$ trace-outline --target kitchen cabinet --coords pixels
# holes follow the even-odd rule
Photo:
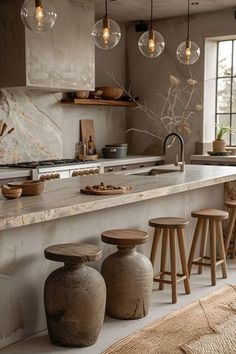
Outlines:
[[[42,89],[49,91],[63,91],[94,90],[95,84],[95,47],[91,35],[91,29],[94,22],[94,4],[83,0],[52,0],[58,16],[54,26],[50,31],[40,34],[32,32],[25,28],[21,20],[20,12],[23,0],[1,0],[0,5],[0,87],[24,87]]]

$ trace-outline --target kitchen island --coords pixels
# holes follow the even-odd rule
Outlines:
[[[100,235],[103,230],[115,228],[136,228],[150,231],[148,224],[149,218],[161,216],[176,216],[190,218],[192,210],[206,207],[223,208],[224,183],[236,180],[236,167],[201,166],[187,165],[185,173],[178,172],[178,166],[174,172],[152,176],[117,174],[108,174],[53,181],[48,182],[42,195],[35,197],[26,197],[15,200],[0,199],[0,286],[1,296],[0,309],[1,313],[0,322],[0,348],[46,328],[43,306],[43,288],[45,279],[52,270],[61,265],[44,260],[43,251],[48,245],[69,242],[87,242],[100,244]],[[124,195],[104,196],[80,195],[80,188],[89,185],[97,184],[101,182],[129,186],[133,189]],[[191,220],[186,237],[188,251],[191,243],[191,237],[195,224]],[[151,243],[151,236],[148,245],[139,247],[141,251],[149,255]],[[103,258],[115,248],[111,246],[103,246]],[[171,166],[161,166],[160,169],[169,169]]]

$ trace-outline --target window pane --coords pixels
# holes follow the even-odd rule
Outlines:
[[[232,117],[232,127],[235,131],[235,133],[234,131],[231,135],[231,145],[236,145],[236,118],[236,114],[233,114]]]
[[[230,99],[231,93],[231,79],[218,79],[217,96],[217,113],[230,113],[230,105],[231,97]]]
[[[231,76],[232,58],[232,41],[222,41],[224,42],[219,42],[218,53],[218,77],[220,77]]]
[[[233,70],[233,74],[235,77],[236,73],[236,40],[234,40],[234,55]]]
[[[236,78],[233,79],[232,94],[232,113],[236,113]]]
[[[226,125],[224,124],[230,125],[230,115],[226,114],[220,114],[222,115],[217,115],[217,125],[223,124]],[[227,133],[225,134],[224,134],[223,138],[226,142],[227,145],[231,144],[230,143],[230,135],[231,134]]]

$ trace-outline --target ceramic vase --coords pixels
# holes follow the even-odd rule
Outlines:
[[[105,283],[101,275],[94,269],[83,264],[67,264],[51,273],[46,281],[44,291],[44,299],[48,330],[51,341],[55,344],[70,347],[84,347],[92,345],[96,342],[102,326],[104,319],[106,296],[106,290]]]
[[[118,251],[108,256],[103,262],[101,272],[105,280],[107,291],[107,312],[111,317],[128,320],[141,318],[147,315],[150,307],[153,282],[153,268],[149,259],[142,254],[136,251],[135,247],[130,247],[118,246]]]

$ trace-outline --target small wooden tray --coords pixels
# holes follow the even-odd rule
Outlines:
[[[94,189],[90,190],[86,189],[80,189],[80,192],[85,194],[94,195],[112,195],[123,194],[131,190],[133,188],[129,187],[122,187],[122,189],[106,190],[98,190]]]

